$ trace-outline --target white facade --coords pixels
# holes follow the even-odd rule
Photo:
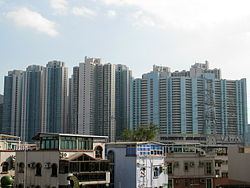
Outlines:
[[[168,177],[164,163],[164,158],[163,147],[158,144],[147,142],[137,142],[129,143],[123,142],[125,143],[113,143],[107,144],[107,151],[108,159],[111,160],[112,167],[111,176],[111,187],[126,188],[155,187],[153,188],[167,187]]]

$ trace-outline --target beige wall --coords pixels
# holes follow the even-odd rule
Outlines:
[[[24,172],[25,173],[19,173],[18,171],[17,162],[15,170],[16,168],[15,184],[25,183],[24,182],[25,179],[26,181],[26,186],[36,185],[44,186],[48,185],[53,186],[57,186],[60,178],[55,177],[51,177],[51,168],[47,169],[45,168],[45,164],[49,162],[52,164],[55,163],[59,166],[59,151],[29,151],[27,152],[21,151],[16,153],[16,159],[18,163],[22,162],[26,164],[35,163],[41,163],[42,165],[42,176],[35,176],[35,168],[30,168],[26,165]],[[26,174],[25,172],[26,169]]]
[[[214,176],[214,157],[211,156],[201,157],[199,155],[195,154],[186,154],[180,153],[182,154],[176,154],[168,155],[166,158],[166,162],[172,162],[173,166],[173,174],[168,176],[176,177],[180,177],[183,176],[188,177],[192,177],[197,176],[195,177],[203,176],[207,176],[209,177]],[[212,164],[212,174],[208,175],[205,172],[205,163],[207,162],[211,162]],[[185,171],[184,168],[184,163],[188,163],[188,171]],[[200,162],[204,162],[203,166],[198,164],[200,164]],[[190,165],[190,163],[193,163],[193,165]],[[178,167],[177,165],[178,162]]]
[[[239,181],[250,182],[250,153],[239,153],[239,149],[237,146],[234,146],[230,147],[228,152],[229,174],[229,179],[237,180]]]
[[[0,151],[0,165],[1,165],[0,168],[0,179],[2,176],[9,175],[14,176],[15,174],[15,173],[14,169],[11,169],[7,172],[9,173],[4,173],[3,175],[2,171],[2,166],[1,164],[4,162],[8,162],[9,164],[9,168],[11,167],[11,163],[13,163],[14,166],[14,161],[13,161],[16,154],[14,151]]]
[[[59,174],[59,162],[60,158],[61,157],[63,152],[65,159],[67,156],[67,158],[77,153],[84,153],[83,152],[80,151],[66,151],[60,150],[62,151],[44,150],[45,151],[39,150],[34,150],[30,151],[17,151],[16,156],[16,160],[17,162],[15,167],[16,167],[15,185],[24,184],[24,179],[26,184],[25,186],[32,186],[32,185],[36,186],[38,185],[42,187],[49,186],[53,187],[58,187],[58,185],[67,185],[68,181],[67,180],[68,174]],[[18,170],[17,163],[19,163],[22,162],[26,164],[35,163],[41,163],[42,167],[42,176],[35,176],[35,168],[31,168],[27,166],[27,168],[25,168],[26,172],[27,173],[19,173]],[[51,177],[52,168],[45,168],[46,163],[50,162],[49,163],[51,164],[55,163],[58,167],[58,176],[56,177]],[[103,148],[103,158],[105,155],[104,143],[94,143],[93,145],[94,149],[97,146],[102,146]],[[88,151],[84,152],[86,154],[92,157],[95,157],[95,152],[93,151]]]

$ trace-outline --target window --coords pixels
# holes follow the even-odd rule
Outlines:
[[[7,173],[9,169],[9,163],[7,162],[3,162],[2,165],[2,172],[5,173],[6,172]]]
[[[58,149],[58,137],[43,137],[41,141],[41,149],[44,149],[49,150],[49,149],[53,150]]]
[[[101,146],[97,146],[95,149],[95,157],[98,158],[102,158],[102,154],[103,150]]]
[[[172,163],[168,163],[167,166],[168,174],[172,174],[173,172],[173,164]]]
[[[76,140],[78,138],[74,137],[61,137],[61,149],[77,149]]]
[[[127,145],[126,150],[126,156],[136,156],[136,146],[134,145]]]
[[[23,184],[19,184],[18,187],[19,188],[24,188],[24,185]]]
[[[168,188],[173,188],[173,180],[172,179],[168,179]]]
[[[41,174],[42,166],[40,163],[37,163],[36,166],[36,174],[34,175],[39,176],[43,175]]]
[[[24,173],[24,167],[25,167],[24,163],[21,162],[21,164],[20,162],[18,166],[19,168],[18,172],[20,173]]]
[[[222,176],[223,178],[227,178],[228,177],[228,173],[226,172],[222,172]]]
[[[61,174],[65,174],[69,172],[69,166],[68,162],[63,161],[59,161],[59,173]]]
[[[78,149],[81,150],[92,150],[93,148],[93,139],[91,138],[78,138]]]
[[[220,170],[215,170],[215,175],[218,177],[220,174]]]
[[[51,167],[52,170],[51,177],[57,177],[57,164],[53,163]]]
[[[189,167],[188,162],[185,162],[184,165],[184,171],[187,172],[188,170],[188,165]]]
[[[207,179],[206,182],[206,188],[212,188],[212,180],[211,179]]]
[[[212,163],[210,162],[206,162],[206,174],[212,174]]]
[[[159,174],[159,168],[158,167],[154,167],[154,178],[158,178]]]
[[[107,158],[110,162],[110,183],[112,187],[114,184],[114,180],[115,168],[114,164],[115,166],[115,155],[114,151],[110,150],[109,152],[108,150]]]

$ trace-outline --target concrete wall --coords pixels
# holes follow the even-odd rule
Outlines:
[[[126,156],[126,148],[108,148],[107,151],[108,153],[111,149],[114,152],[115,156],[115,170],[114,168],[115,174],[115,188],[136,188],[136,157],[132,156],[134,157],[130,156],[131,157]]]
[[[212,176],[214,175],[214,157],[212,156],[200,157],[199,155],[195,154],[181,154],[179,155],[178,154],[171,156],[167,156],[166,161],[167,162],[171,162],[173,165],[173,176],[181,176],[192,177],[197,176],[195,177],[207,176],[209,177],[210,176],[205,173],[206,162],[211,162],[212,164],[212,174],[209,175]],[[186,172],[184,169],[184,164],[187,163],[188,163],[188,169]],[[204,165],[200,165],[200,162],[204,163],[202,164]],[[193,163],[192,164],[192,165],[189,164]]]
[[[58,187],[59,183],[62,185],[66,183],[67,186],[67,182],[65,178],[65,177],[60,178],[59,171],[59,151],[49,151],[51,152],[45,151],[29,151],[27,152],[21,151],[16,153],[16,160],[18,163],[22,162],[26,164],[33,163],[41,163],[42,167],[41,176],[36,176],[35,173],[36,169],[34,168],[30,168],[26,165],[24,169],[24,173],[19,173],[17,165],[18,165],[17,162],[15,167],[16,171],[15,181],[15,185],[17,185],[21,183],[26,185],[27,186],[35,185],[36,186],[38,185],[42,187],[49,185]],[[45,168],[45,164],[48,163],[48,162],[57,164],[58,168],[58,177],[51,177],[52,168],[48,168],[50,169]]]
[[[228,153],[228,161],[229,167],[228,165],[229,173],[229,179],[231,179],[246,182],[250,182],[250,153],[239,153],[239,149],[237,146],[233,146],[229,148]]]

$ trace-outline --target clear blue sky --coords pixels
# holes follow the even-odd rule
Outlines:
[[[46,65],[48,61],[56,59],[64,61],[70,70],[87,56],[100,57],[114,64],[119,63],[125,64],[130,67],[135,77],[140,77],[142,73],[150,71],[153,64],[169,66],[172,71],[187,69],[194,63],[208,60],[211,68],[221,68],[223,78],[230,79],[248,78],[248,94],[250,90],[249,80],[250,60],[250,1],[245,0],[149,0],[24,0],[0,0],[0,57],[1,61],[0,78],[0,93],[3,93],[3,79],[9,70],[18,69],[24,70],[30,64]]]

